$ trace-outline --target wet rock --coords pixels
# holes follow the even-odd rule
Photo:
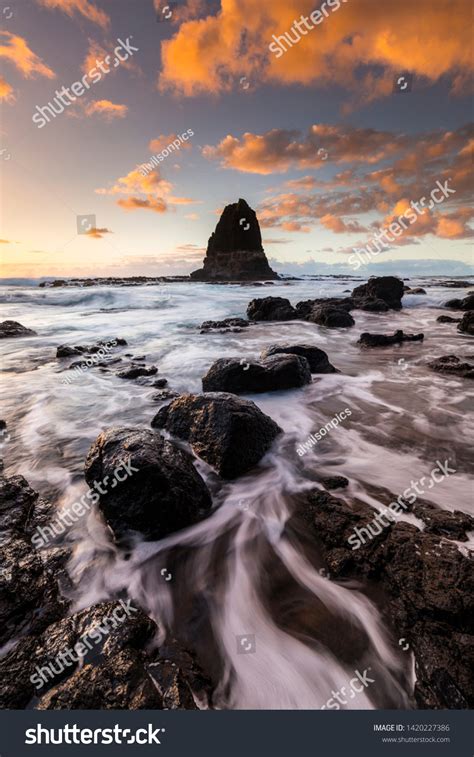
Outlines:
[[[114,470],[125,463],[130,475],[113,489],[113,482],[109,488],[105,487],[105,494],[100,493],[98,505],[118,541],[128,542],[128,532],[137,531],[149,540],[158,539],[195,523],[211,507],[211,498],[204,482],[193,465],[192,457],[159,435],[145,429],[114,428],[100,434],[89,451],[85,464],[85,479],[92,489],[94,482],[103,482],[108,475],[108,481],[115,481]]]
[[[408,294],[422,294],[426,295],[426,290],[421,287],[417,287],[413,288],[405,288],[405,293]]]
[[[458,318],[454,318],[450,316],[441,315],[435,320],[440,323],[460,323],[462,319]]]
[[[285,344],[283,345],[272,345],[262,351],[261,356],[262,359],[278,354],[293,354],[306,358],[309,364],[311,373],[334,373],[338,371],[329,361],[327,354],[322,350],[314,346],[306,344],[301,344],[291,345]]]
[[[263,249],[259,223],[255,212],[242,198],[236,203],[226,206],[213,233],[210,237],[202,269],[192,272],[191,279],[198,280],[232,280],[236,281],[245,280],[277,279],[278,275],[271,269]]]
[[[453,374],[463,378],[474,378],[474,364],[463,362],[457,357],[453,355],[449,355],[447,356],[442,356],[428,363],[428,367],[437,372],[444,373]]]
[[[218,330],[222,333],[226,333],[230,331],[238,334],[243,328],[247,328],[250,324],[249,321],[242,318],[232,317],[219,321],[206,321],[201,324],[201,333]]]
[[[355,326],[355,321],[348,311],[342,308],[337,308],[333,306],[326,306],[325,305],[314,307],[306,318],[307,321],[330,328],[345,328]]]
[[[324,492],[313,491],[305,500],[298,503],[292,522],[311,534],[323,550],[323,556],[332,575],[338,578],[368,579],[373,587],[379,585],[388,603],[384,613],[394,629],[394,648],[399,638],[407,639],[414,654],[416,679],[415,698],[420,708],[473,708],[474,696],[464,656],[472,645],[472,629],[470,621],[473,612],[472,567],[469,559],[462,554],[455,545],[431,533],[421,532],[415,527],[402,521],[386,525],[372,539],[365,528],[372,522],[376,511],[362,502],[347,503]],[[364,540],[354,541],[355,526]],[[463,643],[453,643],[454,637]]]
[[[458,331],[462,333],[466,333],[470,335],[474,335],[474,310],[470,310],[465,313],[462,318],[458,327]]]
[[[92,345],[77,345],[73,346],[69,345],[61,345],[57,347],[56,358],[65,358],[74,357],[80,355],[91,355],[99,353],[101,351],[107,354],[115,347],[128,345],[125,339],[115,338],[108,341],[100,341]]]
[[[64,566],[70,554],[67,548],[51,544],[42,550],[36,549],[35,544],[41,545],[41,540],[37,539],[32,543],[36,528],[45,526],[53,516],[54,509],[52,505],[37,494],[22,476],[5,477],[0,475],[0,531],[2,535],[0,582],[0,647],[10,639],[26,631],[38,632],[67,611],[68,603],[62,596],[62,590],[70,587]]]
[[[161,391],[153,394],[151,398],[153,402],[161,402],[168,399],[172,399],[178,397],[179,393],[173,390],[172,390],[166,388]]]
[[[320,481],[327,490],[332,490],[336,489],[345,488],[349,485],[349,480],[342,476],[335,476],[333,477],[325,478]]]
[[[412,334],[406,334],[401,330],[397,330],[393,335],[373,334],[366,332],[360,335],[358,342],[361,346],[370,348],[375,347],[382,347],[401,343],[407,341],[421,341],[425,338],[423,333],[414,335]]]
[[[361,310],[368,312],[386,312],[390,309],[386,302],[380,299],[367,298],[363,298],[356,301],[356,307]]]
[[[119,378],[124,379],[134,379],[140,377],[144,377],[154,375],[158,372],[158,368],[155,366],[151,366],[149,367],[137,365],[132,363],[130,366],[116,374]]]
[[[425,526],[424,532],[461,541],[467,541],[468,537],[466,532],[474,530],[474,518],[467,514],[459,511],[452,512],[447,510],[443,510],[427,502],[416,502],[411,509],[413,513],[424,522]]]
[[[15,321],[10,320],[6,320],[0,323],[0,338],[15,338],[29,336],[35,336],[38,334],[33,330],[27,328],[21,324]]]
[[[383,277],[376,277],[370,278],[368,282],[355,288],[352,292],[352,297],[357,300],[361,300],[366,303],[367,299],[384,301],[389,308],[394,309],[401,309],[402,305],[401,301],[404,293],[404,286],[401,280],[392,276],[385,276]]]
[[[296,306],[297,317],[305,319],[311,314],[312,310],[319,306],[332,307],[339,309],[345,310],[348,312],[355,308],[355,301],[351,298],[317,298],[298,302]]]
[[[465,298],[461,299],[452,299],[446,302],[445,305],[446,308],[456,309],[464,311],[469,311],[474,310],[474,294],[468,294]]]
[[[437,282],[436,281],[436,285],[440,287],[453,288],[466,288],[472,286],[472,282],[467,281],[463,280],[458,281],[454,280],[455,281]]]
[[[247,315],[250,320],[259,321],[284,321],[293,320],[298,317],[296,310],[293,308],[288,299],[279,297],[269,297],[263,298],[257,298],[252,300],[247,307]]]
[[[165,378],[161,378],[152,382],[151,386],[158,388],[163,388],[167,386],[168,382],[169,381]]]
[[[189,442],[196,454],[216,469],[222,477],[231,479],[240,476],[255,466],[271,446],[277,435],[281,433],[279,426],[252,402],[229,393],[211,392],[203,395],[183,395],[168,405],[160,409],[152,422],[153,428],[164,428],[175,437]]]
[[[202,380],[203,390],[207,392],[232,392],[236,394],[269,392],[300,387],[311,382],[311,373],[308,361],[303,357],[290,354],[282,354],[268,357],[260,361],[254,361],[236,358],[222,358],[213,363]]]

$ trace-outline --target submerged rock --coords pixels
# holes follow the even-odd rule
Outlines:
[[[122,379],[134,379],[139,377],[150,376],[154,375],[158,372],[158,368],[155,366],[149,366],[149,367],[137,365],[132,363],[130,366],[123,370],[118,372],[117,376]]]
[[[311,373],[318,373],[322,374],[329,373],[334,373],[338,371],[329,361],[327,353],[320,349],[314,346],[306,344],[301,344],[291,345],[286,344],[282,345],[272,345],[262,351],[261,356],[262,359],[278,354],[293,354],[306,358],[309,364]]]
[[[465,313],[462,318],[458,326],[458,331],[462,333],[466,333],[470,335],[474,335],[474,310],[470,310]]]
[[[27,328],[18,322],[10,320],[6,320],[0,323],[0,338],[15,338],[29,336],[35,336],[38,334],[33,330]]]
[[[463,378],[474,378],[474,364],[466,362],[461,362],[460,358],[453,355],[446,356],[442,356],[433,361],[428,363],[428,367],[437,372],[453,374]]]
[[[355,322],[353,318],[346,309],[332,306],[321,305],[312,309],[310,313],[306,316],[306,320],[329,328],[345,328],[354,326]]]
[[[300,387],[311,382],[311,373],[308,361],[303,357],[292,354],[278,354],[266,358],[258,362],[239,358],[222,358],[213,363],[202,380],[203,390],[207,392],[232,392],[236,394],[269,392]]]
[[[117,539],[126,541],[127,532],[136,531],[149,540],[158,539],[195,523],[211,505],[210,495],[204,482],[194,467],[191,456],[157,434],[145,429],[114,428],[100,434],[89,451],[85,464],[85,478],[92,490],[97,482],[101,483],[98,505]],[[130,474],[122,482],[117,484],[114,473],[120,466]]]
[[[250,322],[242,318],[236,317],[230,317],[220,321],[206,321],[201,324],[201,333],[207,333],[210,331],[218,331],[221,333],[225,333],[229,332],[238,333],[244,328],[247,328],[250,324]]]
[[[424,334],[420,333],[415,335],[411,334],[406,334],[401,330],[397,330],[393,335],[373,334],[366,332],[361,335],[357,343],[364,347],[382,347],[401,343],[407,341],[422,341],[424,338]]]
[[[450,316],[442,315],[435,320],[440,323],[460,323],[462,319],[458,318],[454,318]]]
[[[453,299],[446,302],[445,305],[446,308],[456,309],[464,311],[469,311],[474,310],[474,293],[470,293],[464,299]]]
[[[222,477],[231,479],[240,476],[255,466],[270,447],[277,435],[281,433],[281,428],[252,402],[229,393],[211,392],[203,395],[183,395],[168,405],[160,409],[152,422],[153,428],[163,428],[176,437],[189,442],[196,454],[216,469]]]
[[[255,212],[242,198],[236,203],[226,206],[214,231],[209,240],[205,258],[203,268],[191,273],[191,278],[195,280],[209,281],[278,279],[278,275],[271,269],[263,249],[259,223]]]
[[[247,307],[247,315],[250,320],[259,321],[286,321],[298,318],[297,311],[293,308],[288,299],[279,297],[269,297],[263,298],[257,298],[252,300]]]
[[[367,283],[356,287],[352,292],[352,297],[366,305],[369,300],[381,300],[391,309],[401,309],[402,305],[402,299],[404,292],[404,286],[401,280],[392,276],[386,276],[382,277],[374,277],[369,279]]]

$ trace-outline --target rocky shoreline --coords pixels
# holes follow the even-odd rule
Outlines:
[[[32,536],[55,519],[55,508],[31,488],[22,476],[0,477],[0,516],[3,560],[0,575],[1,660],[0,706],[4,708],[64,709],[196,709],[216,706],[214,695],[219,680],[187,638],[177,639],[173,628],[164,640],[148,607],[134,607],[131,614],[74,662],[58,668],[57,658],[65,648],[75,648],[127,601],[135,600],[124,595],[77,611],[69,600],[73,589],[67,568],[72,548],[66,537],[37,547]],[[91,446],[85,462],[85,475],[93,502],[107,527],[111,545],[126,554],[139,538],[148,541],[162,539],[192,525],[204,523],[213,511],[213,490],[194,464],[196,458],[212,468],[218,481],[234,480],[253,469],[283,432],[276,422],[240,393],[283,391],[312,383],[314,374],[339,372],[326,352],[306,342],[269,344],[256,362],[237,357],[216,360],[202,378],[203,394],[181,394],[165,389],[166,378],[156,379],[157,366],[147,366],[145,357],[122,352],[128,343],[118,337],[112,346],[122,351],[96,367],[104,371],[117,362],[117,377],[145,382],[164,391],[157,401],[172,399],[150,419],[150,429],[117,426],[102,432]],[[293,511],[284,529],[299,539],[301,550],[324,561],[330,580],[356,580],[377,605],[393,635],[393,648],[400,655],[401,639],[414,656],[416,681],[411,707],[437,709],[474,707],[474,695],[466,664],[474,649],[472,625],[473,571],[467,548],[462,548],[474,526],[474,519],[460,512],[448,512],[420,499],[409,510],[425,524],[422,531],[407,522],[391,523],[359,551],[351,549],[347,540],[354,527],[364,528],[377,512],[364,502],[328,493],[348,485],[342,476],[322,481],[293,501]],[[358,310],[383,313],[402,309],[404,283],[393,277],[381,277],[356,287],[348,297],[307,300],[293,306],[287,298],[271,297],[251,300],[246,311],[249,318],[203,323],[200,331],[238,332],[258,322],[300,320],[333,328],[354,328]],[[60,370],[67,372],[98,353],[105,341],[92,345],[60,345],[56,354]],[[392,335],[362,333],[359,346],[372,349],[406,341],[421,341],[424,334],[410,335],[397,331]],[[453,356],[441,356],[429,368],[472,379],[474,367]],[[473,296],[448,302],[445,307],[462,311],[462,320],[452,319],[460,333],[472,334]],[[29,338],[35,334],[12,320],[0,325],[0,337]],[[130,475],[103,492],[95,484],[111,479],[124,460]],[[45,682],[36,668],[54,663],[59,670]],[[38,691],[32,679],[36,672],[42,682]]]

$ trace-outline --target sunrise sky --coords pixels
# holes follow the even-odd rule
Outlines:
[[[455,194],[420,218],[381,259],[453,260],[472,264],[472,186],[474,130],[470,123],[472,96],[472,3],[468,0],[363,0],[331,1],[322,21],[279,57],[268,50],[273,38],[290,31],[294,21],[320,8],[320,0],[110,0],[8,0],[4,0],[0,40],[2,120],[0,138],[0,164],[2,171],[0,253],[3,277],[163,274],[187,273],[200,266],[206,244],[224,205],[243,197],[258,211],[267,256],[292,272],[311,258],[317,263],[342,264],[376,232],[448,177]],[[119,38],[138,48],[128,60],[118,64],[41,129],[32,120],[38,106],[45,106],[60,90],[82,79],[117,46]],[[187,129],[195,133],[182,149],[167,156],[154,172],[144,177],[137,168]],[[88,234],[77,234],[77,215],[95,214],[97,227]],[[394,92],[394,79],[408,71],[414,78],[411,92]]]

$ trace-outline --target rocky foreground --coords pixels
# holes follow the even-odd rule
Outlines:
[[[189,709],[215,706],[214,691],[219,681],[215,668],[211,673],[188,638],[175,638],[172,631],[164,642],[159,639],[157,625],[145,607],[134,606],[117,628],[109,628],[91,648],[84,642],[131,601],[123,595],[75,613],[68,599],[73,594],[67,566],[72,551],[68,539],[59,537],[44,545],[34,538],[38,527],[46,528],[56,517],[55,508],[30,488],[22,476],[0,476],[0,527],[2,535],[2,569],[0,573],[0,645],[4,645],[0,666],[0,706],[6,708],[63,709]],[[150,429],[116,428],[105,430],[94,442],[85,461],[85,478],[114,546],[125,552],[131,548],[137,535],[146,540],[157,540],[206,520],[212,511],[213,493],[194,465],[194,455],[212,467],[217,481],[233,480],[255,468],[283,432],[280,427],[253,402],[238,395],[302,387],[312,382],[312,375],[337,372],[327,353],[310,344],[270,344],[256,362],[236,358],[216,361],[202,378],[203,394],[183,394],[159,409],[150,422]],[[360,549],[351,548],[349,538],[355,527],[366,528],[374,518],[374,509],[356,499],[350,502],[329,492],[347,486],[346,478],[321,479],[310,492],[295,499],[287,528],[316,567],[323,560],[330,580],[354,579],[378,606],[393,637],[394,650],[400,650],[400,640],[414,654],[416,681],[412,706],[422,708],[473,708],[474,694],[467,663],[473,660],[473,572],[468,550],[461,548],[474,528],[474,519],[462,513],[445,511],[419,499],[407,508],[424,523],[424,531],[404,522],[391,523]],[[340,328],[353,327],[351,312],[366,308],[379,313],[402,308],[403,284],[390,276],[357,287],[347,299],[311,300],[293,305],[282,297],[252,300],[248,309],[249,321],[232,325],[219,322],[216,328],[247,328],[257,321],[298,319]],[[167,379],[156,379],[142,358],[123,351],[127,342],[117,339],[92,345],[60,345],[56,356],[65,373],[89,360],[101,370],[111,370],[110,366],[92,361],[110,343],[110,364],[118,360],[118,376],[132,380],[161,382],[162,392]],[[406,340],[419,341],[424,337],[396,331],[393,335],[361,334],[360,348],[379,348]],[[431,369],[470,378],[474,368],[454,356],[440,356]],[[112,478],[123,459],[133,474],[113,487],[97,491],[95,482]],[[471,299],[448,305],[465,312],[457,330],[466,334],[472,321]],[[34,337],[13,321],[0,324],[4,337]],[[82,644],[83,652],[74,663],[65,663],[61,653]]]

